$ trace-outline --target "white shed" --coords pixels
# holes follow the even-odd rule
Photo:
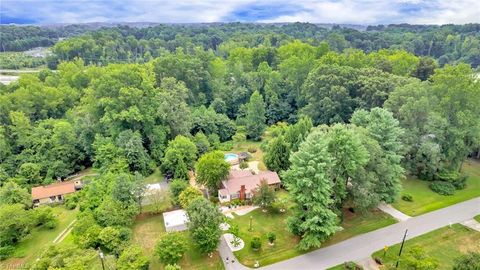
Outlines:
[[[182,210],[177,210],[163,213],[164,221],[165,228],[167,232],[178,231],[183,231],[187,229],[188,217],[186,211],[181,209]]]

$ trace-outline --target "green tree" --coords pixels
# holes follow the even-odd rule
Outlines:
[[[285,141],[283,135],[273,139],[269,142],[268,149],[263,158],[264,162],[268,169],[278,172],[288,169],[289,165],[290,150],[288,145]]]
[[[162,163],[161,167],[164,172],[172,173],[175,178],[181,179],[188,180],[188,169],[192,168],[197,155],[197,148],[191,140],[186,137],[179,135],[172,141],[170,141],[166,150],[164,158],[162,159]]]
[[[178,205],[179,203],[179,195],[190,185],[185,180],[179,179],[174,179],[170,184],[169,186],[170,192],[172,196],[172,201],[173,203]]]
[[[200,157],[196,165],[196,178],[199,183],[203,184],[208,187],[210,191],[214,192],[219,186],[222,180],[225,180],[228,175],[230,167],[229,163],[224,160],[224,154],[220,151],[215,151],[204,154]]]
[[[248,137],[254,140],[259,140],[266,126],[265,125],[266,118],[265,115],[265,105],[263,99],[261,95],[257,90],[251,95],[249,103],[246,104],[246,128]]]
[[[267,181],[264,179],[262,179],[260,185],[254,194],[253,199],[254,204],[263,207],[261,208],[266,208],[271,206],[271,205],[275,200],[276,194],[275,196],[275,191],[269,186]]]
[[[193,140],[196,146],[198,151],[198,155],[200,156],[204,154],[209,151],[210,147],[210,142],[209,142],[207,137],[204,133],[200,131],[201,132],[197,132],[193,138]]]
[[[178,199],[179,199],[179,202],[183,209],[187,209],[192,202],[196,199],[198,198],[202,198],[203,196],[202,192],[196,188],[192,186],[188,186],[186,189],[181,192]]]
[[[27,190],[21,187],[17,184],[15,182],[9,181],[4,184],[0,189],[0,204],[20,204],[24,205],[24,208],[28,208],[31,206],[32,202],[31,197]]]
[[[221,233],[220,225],[223,220],[222,215],[217,207],[210,202],[203,198],[197,198],[191,202],[187,209],[189,220],[188,227],[193,240],[199,248],[201,252],[209,254],[216,250],[218,246]]]
[[[317,247],[338,229],[337,225],[338,219],[332,209],[334,202],[332,198],[333,192],[333,183],[328,174],[328,170],[332,165],[332,158],[329,152],[326,138],[324,133],[317,130],[312,132],[300,146],[299,150],[290,157],[291,167],[283,173],[283,178],[286,186],[291,195],[293,200],[297,205],[293,215],[288,220],[288,227],[291,232],[302,237],[300,242],[297,247],[302,250],[307,250],[313,247]]]
[[[126,247],[126,243],[130,238],[131,233],[130,229],[123,227],[117,228],[119,227],[113,227],[107,226],[100,231],[98,238],[100,245],[117,256],[119,256]]]
[[[159,258],[162,263],[166,265],[172,265],[177,263],[183,256],[187,249],[187,245],[185,239],[180,233],[176,232],[171,232],[164,235],[160,238],[156,244],[155,249],[155,253]]]
[[[333,159],[328,172],[330,177],[334,184],[333,191],[333,196],[336,206],[340,211],[343,206],[343,204],[347,196],[347,188],[349,180],[352,178],[357,169],[363,167],[368,162],[369,156],[367,151],[361,142],[354,129],[344,125],[337,124],[333,126],[325,129],[325,138],[327,142],[328,151]]]
[[[382,181],[378,183],[376,189],[382,201],[389,203],[393,202],[398,195],[401,188],[401,184],[400,181],[404,176],[405,171],[401,165],[403,146],[401,139],[401,137],[404,131],[399,125],[399,121],[393,117],[393,114],[385,109],[381,108],[374,108],[369,112],[362,110],[357,110],[352,117],[351,121],[354,125],[365,127],[368,131],[369,135],[378,142],[383,151],[383,158],[387,161],[386,166],[383,170]]]
[[[145,256],[142,254],[142,250],[140,247],[136,246],[129,246],[122,252],[118,260],[116,265],[118,270],[148,270],[149,266],[149,259]]]
[[[30,233],[30,231],[33,225],[33,221],[29,212],[24,209],[24,205],[18,204],[11,204],[7,205],[0,205],[0,246],[4,247],[14,245]]]

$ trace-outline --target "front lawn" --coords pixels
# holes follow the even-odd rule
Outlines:
[[[478,215],[474,217],[475,220],[479,222],[480,222],[480,215]]]
[[[415,216],[419,215],[442,208],[464,201],[480,196],[480,161],[466,160],[463,167],[463,172],[469,176],[467,180],[467,185],[465,189],[455,191],[455,194],[450,196],[444,196],[434,192],[429,187],[430,182],[416,179],[407,179],[403,181],[403,190],[400,194],[410,194],[413,198],[413,202],[409,202],[405,201],[400,198],[392,205],[403,213],[411,216]]]
[[[469,252],[480,252],[480,233],[458,224],[455,224],[450,227],[445,227],[406,241],[404,247],[401,258],[405,259],[413,247],[420,246],[425,253],[425,255],[438,261],[438,267],[435,269],[452,269],[454,259]],[[382,259],[384,264],[388,266],[394,266],[396,261],[400,246],[400,244],[397,244],[389,248],[385,257],[383,255],[384,251],[380,250],[371,255],[373,258],[378,257]],[[399,269],[407,269],[406,265],[400,260]]]
[[[243,216],[236,216],[230,223],[238,225],[240,230],[239,235],[245,242],[245,248],[239,251],[235,252],[237,259],[243,264],[249,266],[253,266],[258,259],[260,266],[266,265],[281,261],[306,253],[295,248],[300,239],[287,230],[286,219],[289,215],[288,211],[285,213],[278,213],[271,210],[265,213],[258,209]],[[342,224],[344,230],[337,233],[324,243],[322,247],[334,244],[354,236],[374,230],[395,223],[394,219],[380,211],[374,211],[363,216],[351,213],[345,215],[345,220]],[[250,246],[251,239],[256,236],[262,238],[262,248],[258,251],[253,251]],[[275,233],[277,238],[274,246],[269,246],[266,234],[270,232]],[[252,216],[252,232],[248,231],[250,220]]]
[[[53,229],[48,229],[42,226],[33,229],[28,236],[15,246],[15,251],[12,258],[0,262],[0,269],[5,269],[16,265],[24,267],[29,265],[37,259],[49,245],[53,244],[53,240],[75,219],[78,210],[68,210],[63,206],[55,206],[57,207],[52,207],[53,211],[57,217],[58,221],[58,225]]]
[[[132,242],[142,247],[146,256],[150,257],[150,269],[158,270],[159,269],[163,269],[163,264],[160,263],[158,259],[154,254],[154,248],[157,241],[165,233],[164,223],[162,214],[151,215],[143,214],[136,219],[133,229],[133,237]],[[179,263],[182,269],[194,269],[198,270],[217,269],[225,269],[218,253],[215,253],[211,259],[205,255],[201,254],[190,239],[187,231],[182,232],[188,241],[188,250],[182,259]]]

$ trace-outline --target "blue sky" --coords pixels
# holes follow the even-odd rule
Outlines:
[[[367,0],[300,0],[292,1],[278,0],[264,1],[242,0],[178,0],[174,1],[156,0],[129,0],[121,1],[91,0],[0,0],[0,17],[1,23],[37,24],[62,23],[108,22],[162,22],[166,23],[195,22],[295,22],[372,24],[407,23],[417,24],[480,23],[480,0]]]

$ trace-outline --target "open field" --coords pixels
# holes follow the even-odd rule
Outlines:
[[[295,247],[300,239],[287,230],[286,221],[289,213],[278,213],[271,210],[265,213],[258,209],[243,216],[236,216],[230,223],[238,225],[240,230],[240,236],[245,242],[245,248],[235,253],[239,261],[248,266],[253,266],[257,259],[262,266],[284,260],[306,253],[298,250]],[[395,223],[395,220],[382,212],[378,211],[374,211],[363,216],[351,213],[346,213],[344,222],[341,224],[344,230],[337,233],[324,243],[323,246],[331,245],[360,234],[365,233]],[[251,239],[256,236],[262,238],[262,248],[258,251],[253,251],[250,247]],[[270,232],[275,233],[277,238],[274,246],[269,246],[266,234]],[[250,216],[253,217],[252,222],[253,232],[248,231],[249,228]]]
[[[472,230],[459,224],[455,224],[450,227],[445,227],[406,241],[404,247],[402,254],[402,258],[405,259],[409,254],[413,247],[418,246],[424,251],[425,255],[436,260],[439,266],[435,269],[452,269],[454,259],[470,251],[480,252],[480,232]],[[400,243],[389,248],[385,257],[383,255],[384,251],[382,250],[376,252],[371,256],[374,258],[379,257],[383,260],[384,264],[389,266],[393,265],[396,261],[400,246]],[[400,261],[399,269],[409,269],[405,263],[405,261]]]
[[[53,240],[75,219],[78,210],[68,210],[62,206],[57,206],[52,208],[58,219],[59,223],[55,228],[50,230],[42,226],[33,229],[31,233],[17,245],[15,247],[15,251],[12,258],[0,262],[0,269],[7,269],[12,266],[16,265],[21,266],[27,266],[33,262],[50,245],[53,244]]]
[[[407,202],[398,197],[397,201],[392,205],[397,209],[406,214],[411,216],[415,216],[442,208],[467,200],[480,196],[480,161],[466,160],[463,167],[463,172],[469,175],[466,188],[462,190],[457,190],[454,195],[448,196],[443,196],[432,191],[428,186],[430,182],[416,179],[407,179],[403,181],[403,190],[401,194],[411,194],[413,197],[413,202]]]
[[[157,241],[165,232],[163,217],[162,214],[153,215],[143,214],[137,218],[133,228],[133,238],[132,242],[142,247],[145,253],[150,259],[150,269],[155,270],[163,269],[163,265],[159,262],[158,258],[154,255],[154,248]],[[211,258],[200,253],[189,238],[188,232],[186,231],[181,233],[186,237],[188,244],[188,250],[182,259],[179,263],[182,269],[208,270],[211,269],[224,269],[223,264],[218,253],[215,253],[213,257]]]

